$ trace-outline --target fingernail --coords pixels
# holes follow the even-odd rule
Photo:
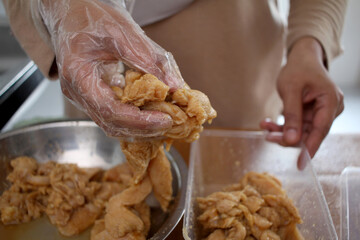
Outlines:
[[[302,171],[303,170],[304,170],[307,164],[308,159],[308,155],[306,153],[306,149],[302,149],[298,158],[298,162],[297,163],[298,169]]]
[[[294,129],[288,129],[285,134],[285,140],[290,143],[295,143],[297,139],[297,131]]]

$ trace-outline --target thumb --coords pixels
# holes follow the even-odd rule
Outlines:
[[[299,86],[293,86],[283,91],[281,95],[283,102],[284,108],[283,113],[285,120],[284,129],[283,127],[284,135],[284,140],[286,144],[292,145],[296,144],[300,141],[301,137],[302,121],[302,92]]]

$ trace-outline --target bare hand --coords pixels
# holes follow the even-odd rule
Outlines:
[[[320,44],[315,38],[307,37],[299,40],[295,43],[289,54],[287,63],[281,71],[277,83],[278,92],[283,102],[283,113],[285,120],[285,124],[281,126],[270,121],[264,120],[260,123],[261,128],[271,132],[267,137],[268,141],[276,142],[284,146],[295,146],[303,142],[307,148],[312,158],[328,133],[334,120],[344,110],[343,95],[341,91],[330,79],[328,72],[323,63],[323,52]],[[272,134],[275,132],[281,132],[284,134]]]

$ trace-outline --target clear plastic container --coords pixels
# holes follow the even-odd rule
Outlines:
[[[341,184],[341,229],[340,235],[342,240],[360,240],[360,167],[348,167],[343,170],[340,178]]]
[[[287,148],[265,141],[265,132],[252,132],[221,130],[206,130],[202,134],[199,140],[192,145],[190,160],[190,164],[185,211],[183,234],[185,239],[200,239],[199,227],[196,219],[199,213],[196,201],[196,197],[203,197],[213,192],[222,190],[226,186],[238,182],[243,175],[250,171],[263,172],[267,172],[278,178],[282,183],[283,187],[298,209],[304,223],[297,226],[304,238],[308,240],[316,239],[329,240],[338,239],[335,230],[322,190],[315,173],[311,165],[308,153],[301,154],[300,148]],[[299,157],[306,165],[303,170],[299,170],[297,166],[297,161]]]

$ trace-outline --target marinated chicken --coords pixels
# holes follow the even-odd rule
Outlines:
[[[141,149],[129,158],[127,162],[133,161],[144,160],[144,156],[148,157],[150,162],[149,167],[146,166],[141,180],[134,178],[130,181],[132,184],[120,193],[111,197],[107,204],[106,211],[104,218],[96,221],[95,225],[91,233],[91,240],[99,240],[107,239],[111,240],[126,239],[145,239],[150,227],[150,208],[144,201],[153,189],[155,197],[158,199],[163,210],[166,211],[172,196],[172,178],[170,164],[164,152],[163,146],[156,142],[152,146],[151,142],[127,143],[122,142],[122,146],[126,145],[127,149],[124,153],[127,158],[137,146]],[[123,169],[119,169],[115,167],[104,175],[104,179],[113,179],[118,177],[124,179],[121,175],[129,170]],[[153,146],[158,147],[154,153]],[[139,157],[134,157],[137,153]],[[126,183],[129,178],[125,178]]]
[[[173,121],[173,126],[163,135],[168,138],[160,140],[143,140],[131,142],[121,141],[121,146],[134,175],[134,180],[135,184],[139,182],[147,171],[149,163],[151,167],[149,172],[153,187],[155,196],[158,200],[164,212],[171,201],[171,196],[172,192],[171,185],[172,180],[170,164],[168,163],[162,147],[165,142],[169,144],[175,139],[181,139],[188,142],[191,142],[199,138],[199,134],[203,129],[202,125],[207,121],[210,122],[216,117],[216,111],[212,108],[209,100],[206,95],[198,91],[191,89],[187,86],[172,93],[169,93],[169,88],[154,76],[150,74],[143,74],[130,70],[125,73],[125,85],[121,88],[117,86],[112,87],[119,99],[125,103],[131,103],[139,107],[143,110],[150,110],[163,112],[169,114]]]
[[[95,199],[96,193],[101,189],[101,182],[91,181],[91,180],[96,174],[100,172],[100,169],[82,169],[73,164],[57,164],[49,174],[50,179],[51,189],[49,194],[47,207],[45,211],[49,218],[51,223],[55,225],[60,229],[71,221],[75,212],[89,203],[92,203]],[[96,219],[101,212],[102,206],[97,206],[98,210],[95,212],[95,205],[89,213],[89,215],[97,213],[97,215],[92,217]],[[68,236],[76,234],[71,232],[60,231],[63,235]],[[88,207],[81,211],[83,212],[89,209]],[[89,221],[90,226],[93,222]],[[86,221],[90,219],[91,218],[87,218]]]
[[[177,90],[173,93],[170,93],[168,86],[159,80],[154,76],[150,74],[142,74],[136,71],[128,70],[125,75],[125,85],[123,89],[117,86],[112,87],[117,97],[124,103],[131,103],[143,110],[151,110],[163,112],[169,114],[173,121],[173,126],[163,136],[173,139],[181,139],[187,142],[191,142],[199,138],[199,134],[203,129],[202,125],[207,121],[210,123],[217,115],[216,111],[212,108],[208,97],[203,93],[199,91],[191,89],[186,85],[182,88]]]
[[[60,233],[66,236],[72,236],[80,233],[89,227],[94,224],[95,220],[104,214],[105,205],[111,197],[121,192],[129,187],[132,175],[127,164],[119,165],[107,171],[95,168],[80,168],[73,164],[57,164],[53,162],[37,163],[35,159],[28,157],[19,157],[12,160],[11,164],[13,171],[7,176],[7,180],[12,184],[8,190],[4,191],[0,199],[0,205],[1,221],[5,224],[15,224],[27,222],[40,217],[45,213],[52,224],[56,225]],[[118,173],[114,178],[115,172]]]
[[[170,202],[172,198],[172,179],[171,168],[170,163],[166,157],[162,146],[159,150],[157,155],[150,163],[148,170],[149,177],[152,184],[153,191],[156,198],[158,200],[163,211],[166,211]]]
[[[262,174],[253,172],[250,172],[241,179],[239,183],[225,188],[224,191],[213,193],[204,198],[197,198],[198,205],[202,214],[197,218],[203,228],[205,239],[209,240],[222,239],[236,239],[240,240],[257,239],[261,239],[278,240],[283,239],[302,240],[303,238],[296,227],[296,224],[302,223],[299,213],[291,200],[286,195],[285,191],[282,189],[280,181],[274,177],[266,173]]]
[[[161,145],[162,145],[162,141],[158,141],[154,140],[155,141],[143,141],[131,142],[121,141],[121,147],[134,176],[133,176],[135,183],[138,183],[143,177],[146,172],[149,163],[151,159],[155,158],[158,152]]]
[[[57,226],[60,233],[66,236],[77,235],[94,224],[91,233],[91,240],[97,240],[146,239],[150,226],[150,208],[145,202],[146,197],[153,191],[163,211],[167,211],[169,205],[172,198],[172,180],[171,167],[164,151],[164,143],[167,143],[167,151],[174,139],[179,139],[189,142],[196,140],[203,129],[202,125],[208,120],[209,124],[216,115],[216,111],[212,108],[206,95],[187,86],[172,93],[169,92],[169,87],[151,74],[144,74],[134,71],[127,71],[124,78],[120,73],[119,65],[105,64],[103,79],[110,86],[119,100],[124,103],[131,104],[142,110],[150,110],[163,112],[169,114],[173,121],[172,127],[164,133],[164,138],[147,140],[141,139],[131,142],[121,140],[121,148],[127,160],[127,164],[118,165],[107,171],[95,168],[89,169],[80,168],[73,164],[57,164],[52,162],[38,164],[35,159],[24,157],[14,159],[11,163],[13,170],[7,178],[13,184],[0,198],[1,221],[5,224],[13,224],[25,222],[38,218],[45,213],[49,218],[51,223]]]
[[[15,224],[27,222],[40,217],[46,208],[48,200],[48,195],[50,191],[50,179],[46,171],[39,171],[37,163],[35,159],[27,157],[20,157],[11,161],[11,165],[14,170],[7,176],[7,180],[13,185],[6,191],[5,190],[0,198],[1,221],[5,224]],[[48,163],[48,167],[53,168],[51,166]]]
[[[107,239],[111,240],[126,239],[146,239],[146,236],[150,228],[150,208],[144,201],[147,196],[151,193],[152,187],[149,177],[145,175],[142,181],[127,188],[120,193],[112,196],[107,204],[106,211],[104,218],[96,221],[91,233],[91,240],[100,240]]]
[[[166,97],[169,90],[169,87],[163,83],[153,75],[149,74],[142,74],[138,72],[132,71],[128,71],[125,77],[125,81],[126,85],[123,91],[123,95],[121,97],[121,101],[125,103],[131,103],[136,106],[141,106],[147,102],[164,101]]]
[[[125,85],[121,86],[111,86],[117,97],[124,103],[129,103],[138,107],[142,110],[160,111],[169,114],[173,121],[173,125],[168,131],[164,133],[165,139],[159,140],[140,140],[132,142],[121,140],[121,147],[134,176],[133,177],[134,187],[144,181],[150,181],[154,195],[159,202],[163,211],[166,211],[172,198],[172,181],[171,166],[164,152],[163,145],[165,141],[168,145],[168,149],[173,139],[181,139],[187,142],[191,142],[198,139],[200,133],[203,129],[202,125],[207,121],[210,122],[216,117],[216,111],[211,107],[210,102],[206,95],[196,90],[192,90],[187,86],[172,93],[169,93],[169,88],[154,76],[150,74],[143,74],[133,71],[127,71],[125,75]],[[143,226],[140,218],[125,206],[126,204],[120,200],[123,193],[121,193],[116,196],[112,197],[108,206],[106,215],[103,222],[98,221],[98,225],[92,234],[92,239],[117,239],[125,237],[129,234],[135,239],[142,239],[140,233],[144,233]],[[105,230],[99,231],[101,225],[105,225]],[[128,196],[132,198],[131,204],[134,204],[133,194]],[[114,210],[111,205],[117,206]],[[144,179],[145,176],[150,179]]]

